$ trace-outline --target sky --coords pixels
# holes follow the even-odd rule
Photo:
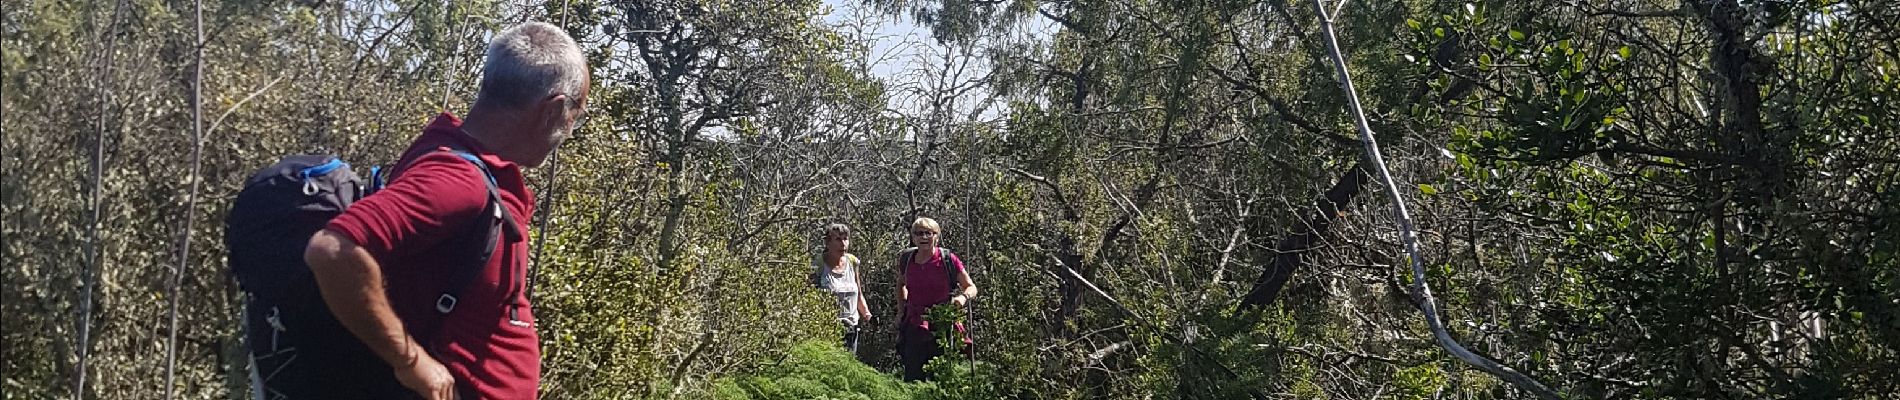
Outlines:
[[[878,15],[876,11],[867,9],[862,1],[850,0],[825,0],[824,2],[830,13],[824,18],[827,23],[838,25],[849,23],[853,16],[867,16],[875,18],[873,29],[870,33],[872,37],[872,72],[875,76],[888,79],[895,78],[906,68],[903,64],[920,54],[933,49],[941,51],[941,47],[933,45],[928,28],[917,25],[907,17],[903,18]]]
[[[943,54],[949,51],[948,47],[937,44],[928,27],[918,25],[908,16],[889,16],[870,9],[860,0],[823,0],[830,11],[824,19],[827,23],[850,30],[859,27],[866,29],[865,33],[870,44],[868,61],[870,74],[892,85],[921,81],[916,75],[936,72]],[[1017,28],[1016,39],[1045,39],[1053,36],[1056,30],[1054,22],[1036,16]],[[896,93],[887,107],[895,110],[918,111],[923,105],[915,97]],[[959,111],[966,112],[988,93],[979,88],[960,97],[974,100],[963,101]],[[972,80],[987,72],[988,66],[978,60],[964,71],[965,80]],[[1000,112],[999,108],[982,114],[992,117]]]

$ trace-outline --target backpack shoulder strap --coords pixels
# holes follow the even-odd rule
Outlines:
[[[894,332],[898,333],[897,343],[901,353],[903,348],[902,344],[905,342],[903,331],[907,319],[909,303],[901,299],[897,299],[898,305],[895,317],[890,319],[895,325]],[[917,248],[913,247],[900,251],[894,263],[898,279],[897,283],[901,288],[905,283],[905,272],[910,261],[913,256]]]
[[[828,272],[825,267],[822,253],[812,257],[810,264],[812,269],[810,276],[811,284],[818,289],[825,290],[829,290],[831,286],[831,279]]]
[[[916,248],[912,247],[904,250],[901,250],[894,264],[896,271],[901,278],[915,254]]]
[[[500,199],[498,184],[488,165],[477,156],[465,150],[455,147],[448,147],[448,151],[476,166],[484,178],[487,200],[482,212],[483,218],[478,227],[484,231],[482,245],[471,265],[456,269],[448,277],[444,291],[437,299],[435,306],[438,313],[446,314],[454,310],[463,290],[472,284],[489,263],[497,246],[505,239],[511,241],[520,240],[522,233],[512,213],[508,211]],[[522,289],[519,282],[510,283],[510,298],[515,297]],[[510,309],[511,317],[516,310]]]
[[[942,247],[937,247],[941,252],[941,256],[940,263],[945,271],[947,286],[954,297],[957,292],[959,281],[956,266],[954,253],[948,248]]]

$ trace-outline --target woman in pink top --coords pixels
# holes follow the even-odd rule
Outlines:
[[[908,381],[928,379],[922,367],[931,359],[944,353],[933,338],[933,333],[952,328],[944,323],[934,327],[925,317],[930,307],[947,303],[963,308],[978,292],[960,259],[949,250],[938,247],[941,233],[940,225],[931,218],[917,218],[911,228],[911,240],[914,248],[901,252],[898,259],[900,264],[900,298],[904,306],[904,319],[900,325],[899,355],[904,368],[904,378]],[[956,290],[952,290],[951,276],[954,276]]]

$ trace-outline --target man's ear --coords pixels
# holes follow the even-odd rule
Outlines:
[[[564,94],[554,94],[544,99],[539,106],[539,111],[540,117],[548,119],[550,124],[565,124],[568,95]]]

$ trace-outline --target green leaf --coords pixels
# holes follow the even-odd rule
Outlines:
[[[1410,29],[1414,30],[1418,30],[1422,28],[1422,23],[1417,20],[1408,18],[1405,23]]]
[[[1631,49],[1627,46],[1621,46],[1618,50],[1618,54],[1621,59],[1628,59],[1631,55]]]
[[[1433,28],[1433,35],[1441,38],[1445,36],[1445,31],[1443,27]]]
[[[1426,195],[1433,195],[1439,192],[1435,187],[1429,184],[1418,184],[1417,186],[1422,193]]]
[[[1514,41],[1521,41],[1525,40],[1526,36],[1523,32],[1513,29],[1508,32],[1510,38]]]

